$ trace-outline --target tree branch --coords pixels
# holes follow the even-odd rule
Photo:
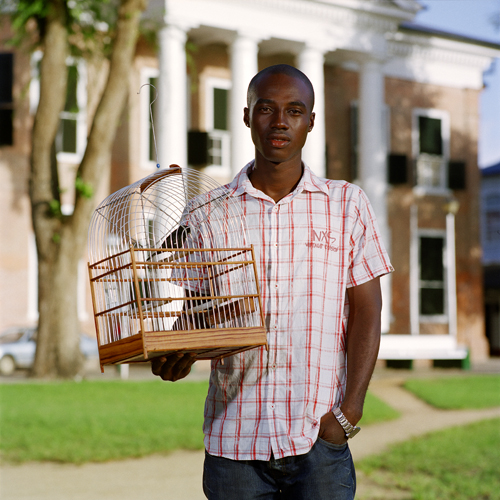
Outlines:
[[[119,10],[115,40],[114,40],[107,83],[94,117],[93,123],[88,140],[86,151],[77,174],[85,184],[91,185],[96,193],[100,183],[104,181],[106,177],[102,172],[109,172],[110,166],[111,147],[115,136],[116,130],[129,89],[129,75],[135,53],[136,43],[139,31],[140,16],[147,6],[147,0],[122,0]],[[87,198],[77,191],[72,222],[72,226],[76,228],[87,222],[95,206],[95,200]]]

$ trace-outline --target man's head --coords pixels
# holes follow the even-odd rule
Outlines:
[[[314,104],[314,93],[310,80],[301,72],[289,65],[277,65],[264,69],[253,78],[249,85],[247,97],[248,106],[244,111],[244,123],[251,129],[252,139],[255,145],[257,163],[262,161],[277,164],[285,164],[294,165],[301,168],[301,151],[306,141],[307,135],[313,128],[315,115],[312,111]]]
[[[285,64],[273,65],[262,70],[253,77],[249,84],[247,92],[247,106],[250,108],[252,100],[255,96],[256,86],[261,79],[271,75],[275,75],[279,74],[284,75],[301,80],[303,82],[309,93],[310,105],[310,112],[312,112],[314,105],[314,90],[312,84],[306,75],[295,67]]]

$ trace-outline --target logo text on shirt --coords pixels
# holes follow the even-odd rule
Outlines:
[[[326,230],[316,232],[313,228],[311,231],[311,240],[305,244],[309,247],[324,249],[329,250],[336,252],[338,251],[338,247],[334,246],[336,239],[332,234],[332,231]]]

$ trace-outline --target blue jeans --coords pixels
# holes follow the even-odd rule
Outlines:
[[[272,457],[269,462],[255,460],[237,461],[205,454],[203,481],[204,494],[210,500],[354,500],[356,482],[354,466],[348,445],[335,445],[318,438],[312,449],[306,454],[276,459]]]

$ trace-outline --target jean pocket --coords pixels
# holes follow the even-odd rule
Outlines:
[[[337,444],[331,443],[325,440],[318,436],[317,441],[320,444],[324,446],[333,450],[340,451],[342,451],[347,448],[347,442],[343,444]]]

